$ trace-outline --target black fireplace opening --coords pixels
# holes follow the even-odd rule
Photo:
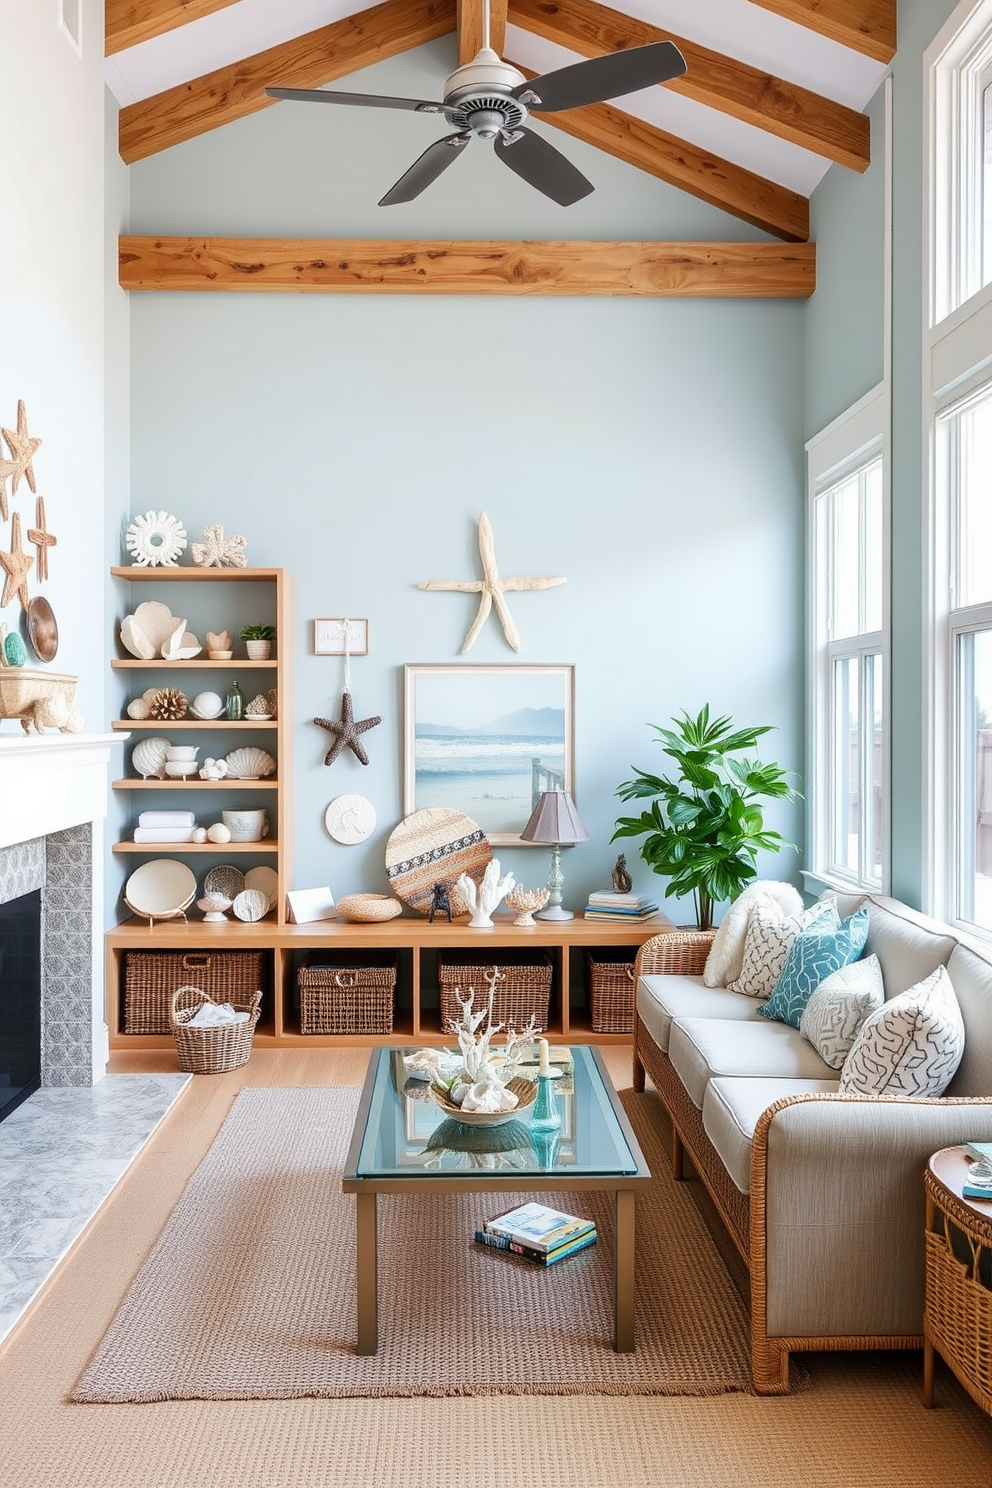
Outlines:
[[[39,889],[0,905],[0,1122],[41,1085],[41,893]]]

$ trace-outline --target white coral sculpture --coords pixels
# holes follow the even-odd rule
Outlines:
[[[513,1110],[518,1104],[518,1097],[506,1087],[502,1074],[492,1058],[490,1048],[492,1038],[505,1025],[492,1023],[493,1002],[496,982],[503,978],[494,967],[487,977],[489,984],[488,1004],[478,1012],[474,1011],[475,991],[470,987],[467,998],[462,999],[459,989],[455,988],[455,997],[462,1011],[459,1022],[451,1021],[450,1026],[457,1036],[462,1058],[462,1071],[454,1080],[449,1091],[450,1101],[467,1111],[497,1112]],[[485,1028],[479,1031],[484,1022]]]
[[[471,913],[469,928],[491,928],[493,923],[491,915],[507,893],[513,889],[516,881],[511,872],[500,878],[500,864],[498,858],[492,858],[486,868],[481,881],[478,885],[465,873],[460,874],[454,886],[460,903]]]
[[[191,544],[191,553],[194,565],[199,567],[224,566],[243,568],[247,567],[246,539],[244,535],[236,535],[225,539],[223,525],[213,524],[203,529],[204,542]]]
[[[139,567],[154,566],[177,566],[179,557],[187,544],[187,535],[182,523],[178,518],[163,511],[156,512],[150,510],[130,523],[126,533],[126,545],[133,558],[133,566]]]

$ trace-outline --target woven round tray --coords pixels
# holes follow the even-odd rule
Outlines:
[[[515,1120],[535,1102],[537,1093],[537,1083],[516,1075],[505,1087],[518,1097],[518,1105],[511,1110],[496,1112],[466,1111],[450,1100],[444,1090],[432,1083],[429,1088],[432,1098],[447,1117],[463,1125],[486,1127],[498,1126]]]
[[[348,921],[361,922],[379,922],[391,919],[402,913],[402,905],[399,900],[387,895],[367,893],[359,893],[345,896],[338,900],[335,906],[340,917]]]
[[[449,891],[463,872],[478,883],[492,857],[492,847],[478,823],[460,811],[441,807],[422,809],[403,819],[394,829],[387,841],[385,852],[386,872],[393,892],[414,910],[426,915],[432,907],[434,884],[442,883]]]

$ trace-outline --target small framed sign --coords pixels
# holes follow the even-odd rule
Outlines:
[[[347,652],[351,655],[367,655],[369,648],[369,624],[367,619],[327,618],[314,619],[314,654],[343,655],[346,649],[345,642],[347,637]]]

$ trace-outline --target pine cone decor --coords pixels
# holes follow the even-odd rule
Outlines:
[[[160,688],[149,700],[149,718],[159,721],[178,721],[186,716],[188,704],[187,696],[181,690],[170,688]]]
[[[269,714],[274,719],[277,715],[277,706],[278,696],[277,689],[273,688],[266,693]]]

